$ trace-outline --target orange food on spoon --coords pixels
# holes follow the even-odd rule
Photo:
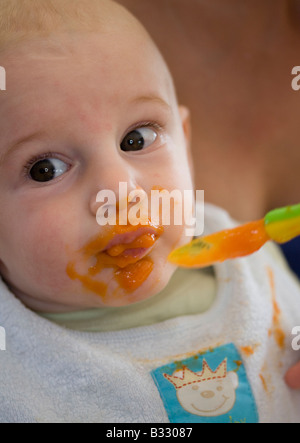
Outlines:
[[[206,267],[219,262],[223,262],[229,259],[233,259],[250,255],[257,251],[270,240],[280,243],[285,243],[300,235],[300,205],[290,206],[269,212],[264,219],[246,224],[236,228],[222,231],[205,237],[197,239],[182,247],[173,251],[168,258],[169,261],[181,267],[192,268],[197,268]]]

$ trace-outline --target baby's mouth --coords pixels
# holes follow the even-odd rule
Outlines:
[[[120,234],[115,235],[102,252],[106,252],[110,257],[126,256],[137,257],[141,255],[147,251],[152,248],[159,236],[157,231],[152,228],[145,227],[139,229],[135,232],[131,232]]]
[[[153,249],[157,241],[164,231],[164,227],[155,225],[150,222],[146,225],[140,225],[136,226],[130,225],[123,226],[117,225],[93,240],[81,251],[86,258],[95,258],[97,263],[88,270],[91,275],[96,275],[104,267],[114,267],[123,269],[130,265],[134,264],[146,257]]]
[[[114,268],[114,277],[120,287],[124,290],[129,293],[133,292],[141,286],[150,275],[153,269],[154,265],[151,257],[147,257],[153,249],[158,239],[164,232],[163,226],[156,226],[149,222],[146,226],[142,225],[136,226],[116,226],[107,233],[95,238],[80,251],[86,264],[92,259],[93,263],[84,275],[78,273],[75,269],[75,262],[70,262],[67,268],[67,273],[71,279],[79,279],[85,288],[99,295],[105,300],[107,292],[107,284],[98,280],[99,273],[105,268]]]
[[[107,244],[100,252],[96,254],[98,260],[104,264],[117,266],[124,269],[126,266],[137,262],[149,254],[153,249],[158,239],[162,233],[162,228],[152,227],[144,226],[146,227],[141,227],[134,231],[124,232],[120,234],[115,234],[111,240]]]

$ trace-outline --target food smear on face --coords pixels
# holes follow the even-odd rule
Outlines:
[[[155,225],[148,221],[147,225],[117,225],[106,229],[76,253],[78,258],[68,264],[66,272],[71,279],[80,281],[84,288],[100,296],[105,300],[108,287],[106,283],[97,280],[96,276],[105,268],[112,268],[114,271],[114,278],[120,288],[121,288],[127,293],[131,293],[140,287],[147,279],[153,270],[154,264],[150,257],[148,256],[157,241],[164,231],[164,227]],[[76,264],[83,265],[86,270],[84,274],[80,272],[76,271]]]
[[[115,275],[120,287],[124,288],[126,291],[130,292],[135,290],[148,278],[152,271],[154,265],[152,260],[146,258],[134,264],[129,265],[125,268],[115,272]]]
[[[75,270],[75,263],[69,263],[67,267],[67,273],[70,278],[74,280],[76,279],[80,280],[85,288],[100,295],[105,295],[105,294],[107,290],[107,286],[106,284],[102,282],[98,282],[92,279],[87,275],[81,275],[77,272]]]

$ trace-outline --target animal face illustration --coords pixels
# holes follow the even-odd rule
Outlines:
[[[201,382],[199,383],[194,383],[177,391],[177,397],[179,402],[184,409],[189,412],[196,415],[208,417],[223,415],[228,412],[233,408],[236,399],[235,390],[238,384],[237,374],[233,372],[229,372],[225,379]]]
[[[216,371],[212,371],[205,360],[203,360],[203,370],[199,373],[195,373],[186,367],[182,371],[178,371],[172,376],[165,374],[163,375],[176,387],[177,398],[181,406],[189,413],[205,417],[216,417],[228,413],[234,406],[236,399],[236,390],[238,386],[238,375],[234,372],[227,373],[227,361],[225,360],[220,364]]]

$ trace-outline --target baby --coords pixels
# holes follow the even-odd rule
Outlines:
[[[300,323],[299,286],[276,250],[266,248],[248,259],[229,262],[207,271],[183,271],[177,269],[166,260],[171,250],[188,242],[184,224],[164,226],[147,221],[137,226],[119,223],[124,201],[117,201],[117,226],[98,226],[97,217],[100,206],[99,191],[106,189],[120,197],[120,183],[127,183],[127,193],[138,190],[149,196],[153,190],[193,190],[193,170],[190,147],[190,126],[188,109],[178,105],[172,78],[160,53],[142,26],[123,8],[110,0],[2,0],[0,7],[0,63],[6,70],[7,90],[0,92],[1,141],[0,150],[0,270],[2,277],[0,296],[0,325],[6,330],[6,351],[0,351],[2,422],[258,422],[299,421],[300,393],[289,389],[284,382],[285,371],[298,360],[291,346],[291,329]],[[235,225],[227,213],[211,205],[205,205],[205,227],[211,232]]]

